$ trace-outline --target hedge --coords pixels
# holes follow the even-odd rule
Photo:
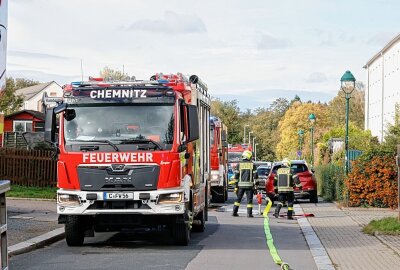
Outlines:
[[[316,176],[318,185],[318,193],[325,201],[343,200],[343,193],[344,183],[343,179],[344,175],[344,168],[340,166],[332,164],[327,164],[325,165],[320,165],[315,168],[316,172]]]
[[[384,207],[397,208],[397,170],[394,157],[386,154],[379,154],[377,155],[371,155],[360,159],[354,162],[352,170],[345,182],[345,184],[349,192],[349,206],[363,206]]]

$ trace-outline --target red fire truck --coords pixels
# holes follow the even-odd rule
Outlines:
[[[227,174],[228,170],[227,165],[227,127],[221,122],[219,118],[215,117],[210,117],[211,128],[210,132],[211,142],[211,174],[210,181],[211,189],[212,201],[218,203],[222,203],[226,201],[228,197],[228,183]]]
[[[70,246],[78,246],[83,244],[85,236],[94,236],[94,232],[116,231],[123,229],[151,228],[170,233],[175,243],[179,245],[188,245],[191,229],[204,231],[209,199],[210,151],[210,98],[205,84],[195,75],[187,77],[179,73],[175,75],[156,74],[148,81],[139,81],[132,77],[122,81],[108,81],[101,78],[93,78],[87,82],[75,82],[64,87],[63,101],[56,107],[47,111],[46,118],[45,135],[46,141],[54,143],[58,150],[58,176],[57,211],[59,215],[59,223],[65,223],[66,242]],[[58,139],[56,139],[56,119],[59,119]]]

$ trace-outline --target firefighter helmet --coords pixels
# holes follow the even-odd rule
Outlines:
[[[291,161],[287,158],[283,159],[282,162],[283,166],[287,167],[291,167]]]
[[[247,150],[243,152],[242,155],[242,159],[245,160],[251,160],[252,156],[252,152]]]

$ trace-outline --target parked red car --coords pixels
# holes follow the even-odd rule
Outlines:
[[[303,160],[291,160],[291,167],[294,173],[298,175],[303,188],[295,188],[294,191],[296,199],[301,198],[308,198],[313,204],[318,202],[317,188],[317,184],[315,176],[313,170],[308,167],[307,163]],[[273,165],[266,184],[266,192],[268,197],[272,200],[276,200],[277,195],[277,191],[274,186],[274,178],[278,169],[282,167],[282,162],[275,162]]]

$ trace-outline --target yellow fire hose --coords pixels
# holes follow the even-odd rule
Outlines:
[[[266,207],[263,212],[264,222],[264,230],[268,247],[270,252],[271,256],[276,264],[280,265],[282,270],[288,270],[290,269],[289,264],[282,261],[279,255],[275,246],[274,245],[273,238],[270,230],[268,213],[272,205],[272,201],[267,197],[267,203]]]

